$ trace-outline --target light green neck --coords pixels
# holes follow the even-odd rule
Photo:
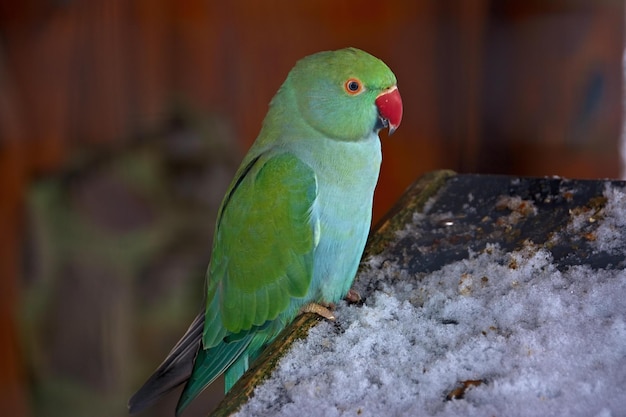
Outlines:
[[[284,145],[290,142],[304,138],[311,139],[321,138],[325,135],[311,126],[301,114],[298,105],[297,101],[293,93],[294,89],[289,87],[290,79],[288,78],[276,94],[272,100],[267,114],[263,122],[261,130],[255,144],[263,148],[267,145]]]

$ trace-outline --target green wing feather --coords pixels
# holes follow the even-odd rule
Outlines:
[[[204,340],[205,348],[215,345],[225,336],[225,332],[213,330],[222,327],[227,333],[236,334],[274,319],[287,308],[292,298],[305,296],[310,286],[313,270],[313,251],[315,244],[315,221],[312,217],[312,210],[317,194],[317,186],[315,174],[309,166],[293,155],[285,152],[256,158],[250,167],[244,170],[244,177],[236,181],[235,186],[224,203],[216,232],[212,257],[207,280],[208,299]]]
[[[282,313],[291,309],[293,300],[304,297],[308,292],[313,274],[313,254],[317,241],[318,227],[313,212],[317,194],[316,178],[311,168],[292,154],[284,152],[258,156],[243,168],[223,203],[218,221],[207,279],[208,299],[203,337],[203,347],[197,354],[192,375],[181,396],[177,409],[178,414],[207,386],[232,365],[235,369],[228,371],[230,385],[244,372],[249,358],[252,361],[263,344],[274,336],[284,323],[271,323]]]

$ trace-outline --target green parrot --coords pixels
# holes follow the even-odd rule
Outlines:
[[[392,134],[401,122],[403,109],[394,74],[382,61],[359,49],[347,48],[313,54],[298,61],[272,100],[258,137],[243,160],[224,198],[218,213],[211,258],[206,277],[206,310],[200,313],[157,370],[129,401],[130,413],[139,412],[182,383],[187,382],[177,405],[176,415],[180,414],[198,394],[224,372],[227,392],[265,347],[302,311],[313,311],[332,320],[332,314],[326,307],[347,295],[354,279],[370,228],[373,197],[381,162],[381,148],[378,132],[385,127]]]

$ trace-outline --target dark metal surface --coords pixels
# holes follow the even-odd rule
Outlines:
[[[625,186],[624,181],[582,180],[567,180],[559,178],[525,178],[502,176],[472,175],[457,175],[449,178],[436,194],[427,202],[422,215],[416,216],[414,230],[392,243],[391,252],[409,254],[407,265],[409,274],[434,271],[449,263],[466,258],[469,250],[477,252],[483,250],[488,243],[497,244],[505,251],[513,251],[528,243],[544,246],[551,252],[558,268],[586,264],[596,268],[624,268],[624,253],[614,254],[593,250],[592,245],[602,209],[607,201],[603,195],[607,182],[620,188]],[[588,216],[582,227],[567,227],[575,216]]]

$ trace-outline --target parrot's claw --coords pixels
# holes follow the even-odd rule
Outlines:
[[[347,294],[346,293],[345,299],[348,303],[355,304],[359,303],[363,300],[362,299],[360,295],[356,290],[350,289]]]
[[[329,308],[317,303],[310,303],[300,308],[300,314],[307,313],[314,313],[328,320],[334,321],[335,317]]]

